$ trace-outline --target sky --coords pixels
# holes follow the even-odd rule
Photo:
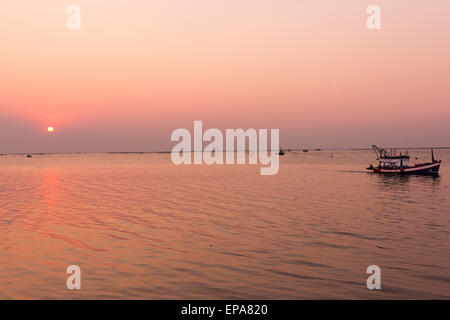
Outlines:
[[[450,1],[396,0],[219,0],[43,0],[37,1],[1,0],[0,8],[0,153],[54,152],[165,151],[173,147],[170,137],[172,131],[178,128],[193,130],[193,120],[202,120],[204,128],[280,128],[280,145],[285,148],[369,148],[372,144],[400,147],[450,146]],[[81,30],[68,30],[66,9],[71,3],[81,7]],[[381,30],[369,30],[366,26],[368,5],[378,5],[381,9]],[[55,128],[53,135],[47,132],[48,125]]]

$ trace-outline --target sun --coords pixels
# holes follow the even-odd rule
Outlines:
[[[51,126],[50,125],[47,129],[47,130],[49,133],[53,133],[54,132],[54,128]]]

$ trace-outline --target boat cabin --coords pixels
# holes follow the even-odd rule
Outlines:
[[[384,168],[400,168],[409,167],[409,161],[410,157],[407,155],[401,155],[399,156],[389,156],[381,158],[379,158],[380,166]]]

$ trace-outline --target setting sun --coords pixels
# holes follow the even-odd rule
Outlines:
[[[53,133],[54,132],[54,128],[50,126],[50,127],[47,128],[47,130],[49,133]]]

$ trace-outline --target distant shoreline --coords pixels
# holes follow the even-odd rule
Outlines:
[[[51,152],[47,153],[37,152],[25,153],[27,152],[19,153],[0,153],[0,156],[17,155],[70,155],[93,154],[109,154],[113,155],[126,154],[170,154],[172,151],[122,151],[118,152],[59,152]],[[309,148],[299,149],[287,148],[283,148],[283,150],[297,152],[303,152],[304,150],[321,152],[319,151],[369,151],[373,148]],[[385,149],[411,150],[424,150],[428,149],[443,150],[450,149],[450,147],[389,147]],[[191,151],[194,152],[204,152],[202,151]],[[248,150],[244,150],[242,151],[248,152]]]

